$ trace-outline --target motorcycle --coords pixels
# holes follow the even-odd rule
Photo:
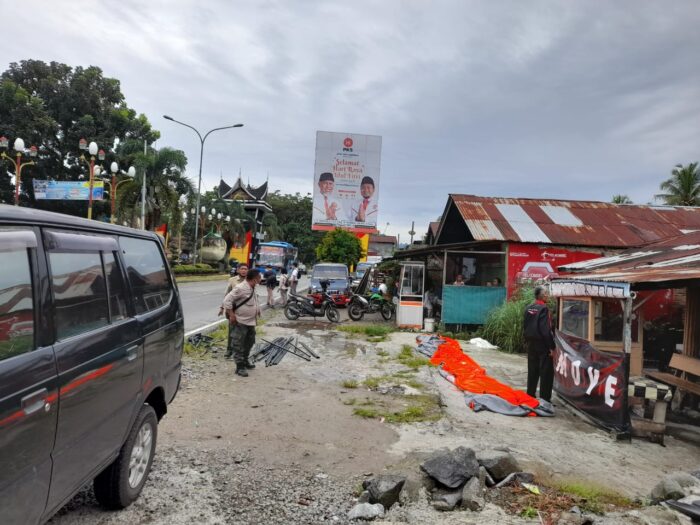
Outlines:
[[[320,304],[311,297],[306,297],[298,295],[290,294],[287,304],[284,310],[285,317],[290,320],[296,320],[300,317],[308,316],[315,317],[321,317],[326,316],[330,322],[340,322],[340,315],[332,297],[327,290],[329,281],[321,281],[322,291]]]
[[[373,292],[369,298],[358,294],[353,295],[348,306],[348,316],[354,321],[360,321],[365,314],[371,314],[379,312],[384,320],[390,321],[394,312],[393,304],[385,299],[381,292]]]

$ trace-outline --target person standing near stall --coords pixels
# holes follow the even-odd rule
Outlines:
[[[539,381],[539,398],[551,403],[551,399],[554,377],[553,354],[555,346],[552,330],[551,314],[547,305],[547,292],[543,286],[537,286],[534,291],[535,301],[525,309],[523,327],[528,360],[527,391],[528,395],[535,397],[537,386]]]

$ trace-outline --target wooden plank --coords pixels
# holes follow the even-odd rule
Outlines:
[[[669,365],[669,367],[698,376],[700,376],[700,359],[684,355],[674,353],[671,358]]]
[[[646,376],[653,378],[667,384],[678,386],[679,389],[694,393],[695,394],[700,395],[700,384],[694,383],[671,374],[657,371],[645,370],[644,372]]]

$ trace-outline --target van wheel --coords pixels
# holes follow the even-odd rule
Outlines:
[[[157,418],[154,409],[148,405],[144,405],[138,415],[130,432],[115,461],[94,479],[94,490],[96,498],[101,505],[110,509],[118,509],[125,508],[137,499],[145,483],[151,468],[155,451],[157,435]]]

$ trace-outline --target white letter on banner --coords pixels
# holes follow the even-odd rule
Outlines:
[[[567,358],[566,354],[562,351],[561,353],[560,351],[559,357],[555,371],[561,375],[565,378],[567,377],[566,367],[567,363]]]
[[[595,369],[590,365],[587,370],[590,384],[585,393],[589,396],[597,384],[600,376],[600,371],[597,369]]]
[[[581,362],[582,361],[579,360],[572,362],[572,366],[571,369],[572,373],[572,377],[576,386],[579,386],[580,384],[581,377],[580,372],[580,366]]]
[[[617,384],[617,377],[611,375],[606,379],[605,394],[605,402],[608,406],[612,407],[614,404],[613,394],[614,396],[615,392],[614,386]]]

